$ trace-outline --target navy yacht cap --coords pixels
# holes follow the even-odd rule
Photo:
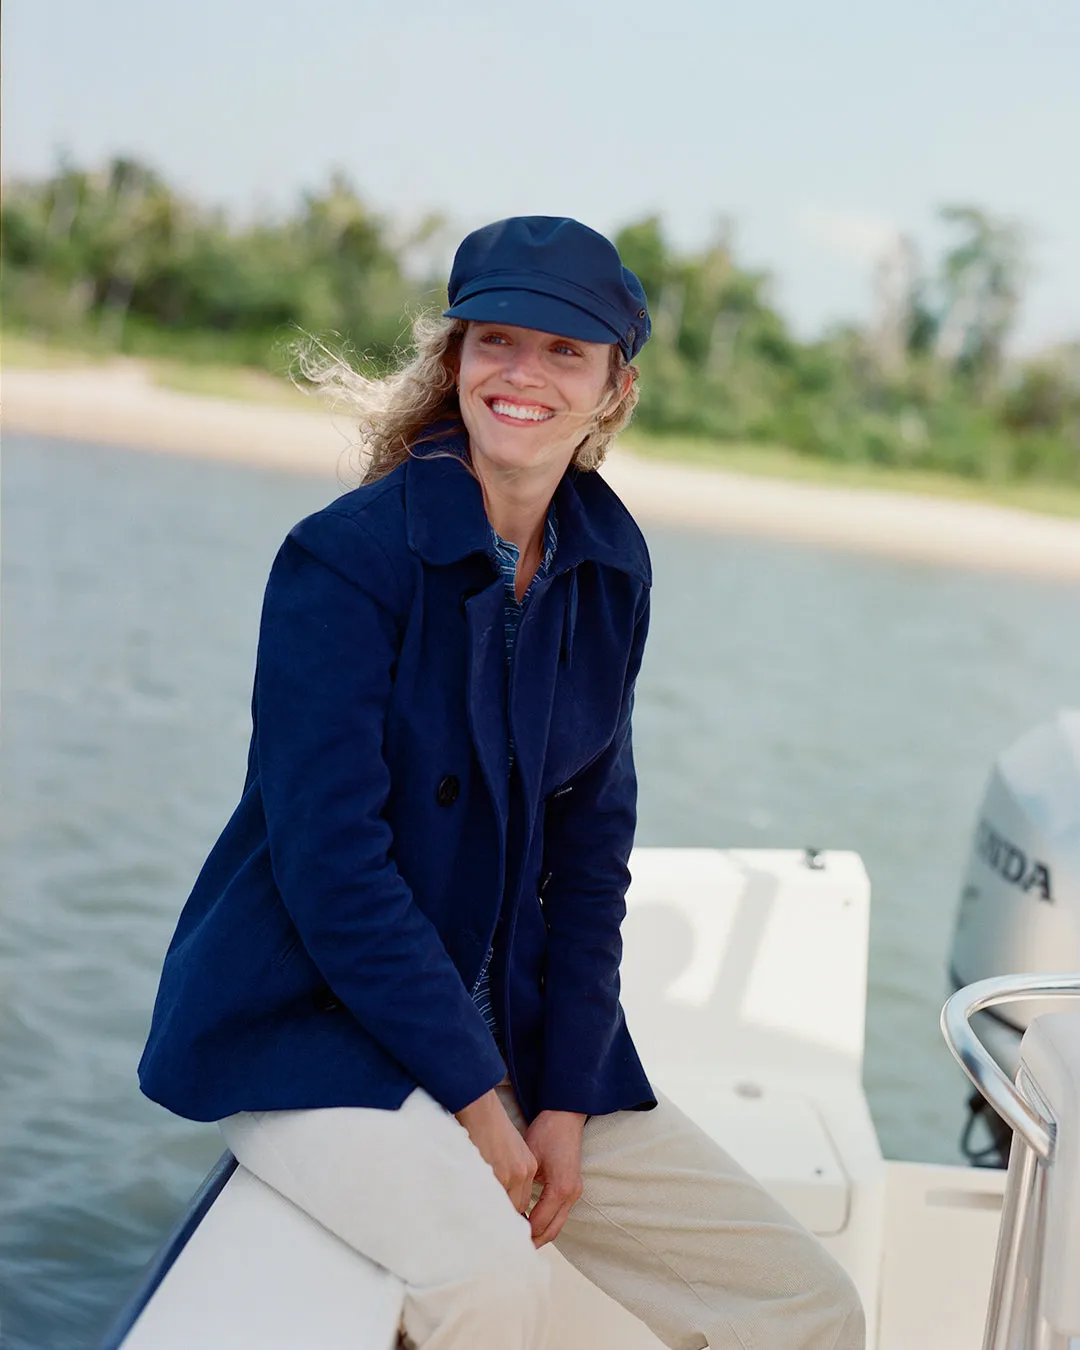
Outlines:
[[[652,333],[645,292],[635,274],[623,265],[615,246],[602,235],[575,220],[562,217],[530,216],[506,218],[468,234],[457,250],[449,280],[447,317],[535,329],[585,341],[618,344],[627,360],[633,359]]]

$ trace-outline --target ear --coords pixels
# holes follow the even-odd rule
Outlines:
[[[629,369],[622,371],[620,380],[619,395],[620,401],[628,395],[633,383],[633,374]]]

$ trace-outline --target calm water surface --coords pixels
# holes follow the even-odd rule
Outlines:
[[[288,526],[334,494],[325,482],[225,465],[11,436],[4,442],[3,779],[0,936],[0,1225],[4,1243],[0,1329],[8,1350],[84,1350],[96,1337],[221,1147],[216,1130],[177,1121],[139,1096],[134,1077],[162,956],[181,902],[243,783],[257,614],[268,564]],[[866,1083],[884,1149],[891,1156],[953,1162],[965,1094],[935,1030],[953,911],[974,812],[993,756],[1032,723],[1080,699],[1080,589],[672,528],[649,530],[656,574],[652,631],[636,712],[642,844],[852,847],[864,856],[874,887]]]

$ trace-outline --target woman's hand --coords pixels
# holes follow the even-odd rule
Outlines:
[[[583,1129],[587,1117],[582,1114],[560,1111],[542,1111],[525,1132],[525,1141],[537,1161],[536,1180],[542,1183],[542,1191],[529,1216],[534,1245],[538,1248],[553,1240],[561,1230],[573,1206],[582,1195],[581,1158]]]
[[[537,1171],[537,1160],[507,1114],[496,1092],[492,1089],[456,1113],[456,1117],[507,1193],[517,1212],[524,1214],[529,1204],[533,1181]]]

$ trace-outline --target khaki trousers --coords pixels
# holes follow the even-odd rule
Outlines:
[[[585,1276],[643,1321],[671,1350],[863,1350],[864,1318],[854,1285],[818,1242],[677,1107],[662,1097],[656,1110],[594,1117],[585,1124],[582,1193],[555,1245]],[[545,1350],[548,1266],[532,1246],[529,1229],[456,1119],[418,1088],[398,1111],[350,1108],[242,1113],[220,1122],[227,1145],[242,1164],[355,1249],[400,1278],[405,1287],[403,1330],[417,1350]],[[525,1125],[509,1084],[499,1092],[519,1130]]]

